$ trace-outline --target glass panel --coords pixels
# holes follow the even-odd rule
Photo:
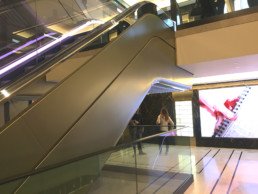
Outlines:
[[[190,143],[188,138],[183,146],[176,136],[176,132],[172,131],[170,133],[161,135],[161,136],[150,140],[146,145],[144,150],[147,154],[144,156],[139,155],[137,165],[138,185],[138,189],[139,193],[158,193],[156,192],[165,193],[174,193],[178,188],[181,185],[186,181],[191,178],[191,158]],[[145,158],[148,158],[147,162]]]
[[[19,52],[19,56],[9,52],[8,57],[3,59],[6,63],[3,61],[4,67],[0,71],[0,79],[1,93],[6,97],[10,96],[8,85],[18,79],[36,71],[44,67],[53,57],[66,52],[68,48],[79,43],[83,39],[89,35],[92,30],[101,25],[105,20],[115,16],[123,10],[121,6],[112,1],[105,4],[99,4],[98,7],[93,9],[93,5],[89,4],[86,11],[93,16],[95,20],[85,21],[85,15],[77,9],[79,4],[84,2],[75,1],[78,3],[69,6],[75,9],[64,10],[63,6],[69,2],[51,1],[51,8],[46,13],[38,10],[43,2],[43,0],[36,1],[30,1],[18,4],[10,7],[11,10],[17,10],[17,7],[25,7],[33,12],[36,23],[27,27],[20,28],[14,32],[18,36],[22,32],[32,31],[41,35],[39,37],[37,34],[25,41],[14,46],[15,52]],[[56,86],[61,81],[81,66],[86,61],[74,65],[68,69],[69,59],[55,65],[56,68],[51,67],[51,72],[47,72],[42,78],[34,81],[27,87],[22,90],[17,94],[12,96],[2,108],[2,113],[0,127],[10,121],[36,101]],[[84,52],[88,60],[94,56],[98,51],[97,49],[102,47],[106,44],[113,40],[124,30],[134,23],[137,19],[134,10],[124,19],[117,23],[115,22],[112,29],[110,28],[108,32],[103,33],[99,37],[79,51]],[[174,24],[163,11],[159,11],[159,15],[169,27]],[[108,13],[108,17],[101,17],[101,20],[97,20],[99,12]],[[58,12],[60,16],[52,17],[51,13],[55,13],[55,7]],[[10,73],[9,65],[14,66],[18,65]],[[73,56],[72,58],[80,57],[79,53]],[[67,72],[60,75],[60,71]],[[53,20],[47,18],[54,18]]]
[[[33,176],[28,177],[28,178],[21,181],[16,181],[19,187],[17,189],[17,184],[11,183],[0,186],[0,192],[8,194],[10,192],[1,192],[7,190],[14,186],[16,193],[22,194],[29,193],[42,193],[46,194],[55,193],[70,193],[77,190],[88,191],[92,183],[100,177],[100,171],[103,166],[103,160],[105,160],[109,153],[101,155],[97,155],[93,157],[66,165],[62,167],[56,168],[54,170],[50,170]]]
[[[65,52],[68,48],[81,42],[87,35],[91,35],[90,32],[107,20],[115,16],[125,9],[113,1],[103,4],[99,3],[97,7],[93,7],[90,3],[87,7],[87,13],[91,15],[94,20],[85,20],[85,15],[77,9],[77,3],[69,5],[74,9],[69,9],[69,14],[63,8],[58,1],[51,1],[50,8],[46,13],[39,9],[46,2],[41,0],[30,1],[13,5],[9,7],[11,11],[18,10],[18,7],[25,7],[30,10],[34,14],[35,22],[30,26],[17,29],[13,34],[20,36],[22,32],[32,31],[41,35],[36,34],[23,41],[13,45],[14,51],[3,52],[2,62],[3,66],[0,70],[0,79],[1,93],[7,98],[10,94],[5,86],[31,72],[35,71],[39,68],[43,68],[44,65],[55,56]],[[0,126],[1,126],[13,119],[20,113],[26,109],[32,104],[56,86],[64,79],[97,53],[101,47],[108,43],[119,35],[125,29],[136,21],[133,11],[125,20],[114,24],[107,33],[100,32],[100,36],[80,50],[86,56],[83,62],[74,64],[73,67],[68,67],[69,60],[63,61],[54,66],[57,68],[51,68],[51,72],[47,72],[47,74],[40,79],[36,80],[27,87],[21,90],[3,105],[0,117]],[[15,68],[13,72],[10,72],[9,65],[13,65],[24,66]],[[51,14],[52,12],[63,13],[56,17]],[[81,56],[78,51],[72,58],[78,58]],[[38,18],[42,19],[36,25],[35,23]],[[67,5],[69,1],[65,2],[61,5]],[[60,74],[60,71],[65,71],[65,73]],[[108,17],[102,17],[104,13]],[[15,55],[19,51],[19,56]],[[78,4],[83,2],[76,1]],[[13,18],[9,17],[10,21]],[[5,72],[8,72],[7,76]]]
[[[258,5],[257,1],[253,0],[226,0],[208,1],[198,0],[200,1],[193,0],[189,0],[185,1],[177,0],[177,2],[179,6],[179,11],[182,19],[182,23],[186,23],[198,20],[215,16],[245,9],[256,6]]]
[[[100,24],[109,20],[125,9],[112,1],[104,4],[98,3],[86,5],[85,1],[51,0],[39,0],[29,1],[29,0],[4,7],[0,17],[1,26],[5,26],[5,29],[0,30],[0,44],[1,48],[0,53],[0,59],[1,65],[0,78],[6,75],[7,71],[10,72],[10,68],[2,68],[11,65],[16,67],[16,69],[26,63],[26,71],[30,69],[38,63],[46,59],[49,54],[58,52],[63,46],[63,44],[71,43],[76,38],[75,35],[88,32]],[[0,81],[2,81],[1,85],[10,80],[14,75]]]
[[[198,1],[194,0],[165,0],[159,1],[151,0],[149,1],[155,4],[156,4],[158,9],[162,9],[162,10],[171,17],[171,6],[174,11],[179,13],[175,14],[177,18],[173,20],[177,20],[178,25],[191,22],[205,18],[219,15],[228,13],[245,9],[253,7],[258,5],[258,1],[256,0],[199,0]],[[131,6],[136,3],[142,1],[140,0],[125,0],[121,1],[119,0],[119,2],[120,2],[126,6],[130,5]],[[170,4],[170,2],[172,2],[172,7]]]
[[[172,193],[185,181],[190,180],[192,175],[191,165],[191,161],[190,138],[187,137],[183,138],[177,137],[177,134],[183,133],[180,131],[186,129],[183,127],[179,127],[166,134],[162,134],[159,136],[140,142],[136,142],[133,148],[128,149],[124,152],[119,151],[112,154],[107,163],[113,166],[119,166],[119,168],[124,169],[132,168],[136,161],[137,169],[136,168],[138,193],[150,193],[160,192],[165,193]],[[126,142],[134,138],[138,141],[139,135],[144,127],[144,131],[141,137],[148,137],[151,135],[156,135],[160,133],[159,126],[141,125],[143,126],[128,126],[120,140],[119,143]]]
[[[16,180],[5,183],[0,183],[0,193],[6,193],[4,194],[15,193],[23,194],[32,193],[46,194],[57,193],[109,193],[116,194],[121,193],[132,194],[144,192],[145,193],[153,193],[157,192],[168,193],[172,193],[176,190],[192,177],[191,166],[191,156],[189,139],[179,140],[174,136],[176,131],[180,130],[179,128],[173,130],[168,133],[163,133],[158,136],[145,138],[142,144],[145,154],[137,154],[135,147],[138,142],[132,143],[115,148],[111,151],[107,151],[102,154],[98,154],[91,156],[85,156],[85,159],[69,163],[49,170],[45,170],[29,177]],[[159,126],[148,126],[145,130],[151,131]]]

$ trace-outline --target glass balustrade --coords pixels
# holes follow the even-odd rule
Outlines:
[[[137,128],[128,126],[128,128],[122,136],[117,146],[101,151],[76,158],[71,161],[65,161],[62,163],[36,170],[4,180],[0,180],[0,193],[15,193],[20,194],[37,193],[41,194],[62,193],[110,193],[114,194],[127,193],[182,193],[192,182],[190,138],[183,142],[178,142],[176,133],[184,128],[183,126],[174,128],[170,131],[161,133],[159,131],[159,126],[144,125]],[[129,140],[124,140],[130,138],[127,130],[141,130],[144,129],[143,136],[141,139]],[[137,144],[141,143],[144,154],[139,154],[137,150]]]
[[[125,12],[125,15],[120,18],[120,12],[124,11],[121,6],[112,1],[98,6],[89,8],[87,13],[91,14],[91,18],[85,18],[79,10],[70,10],[70,16],[67,15],[58,1],[52,1],[53,7],[63,10],[63,15],[59,17],[55,17],[55,21],[46,19],[35,24],[35,19],[32,25],[25,28],[20,28],[15,32],[11,32],[15,36],[22,32],[35,32],[33,36],[24,39],[16,43],[11,43],[13,50],[3,51],[0,59],[2,67],[0,67],[0,89],[3,101],[1,118],[0,119],[0,127],[9,122],[35,102],[56,86],[88,60],[98,53],[99,49],[115,39],[125,29],[136,22],[135,9],[130,10]],[[28,1],[8,6],[4,9],[8,12],[18,12],[19,9],[23,13],[24,6],[28,9],[35,15],[38,10],[34,5],[46,2],[42,0],[36,1]],[[20,87],[23,83],[29,81],[31,83],[25,87]],[[44,13],[39,12],[37,18],[44,18]],[[73,66],[67,67],[72,60],[77,61]],[[60,60],[52,61],[57,55]],[[100,18],[105,12],[106,18]],[[9,49],[11,45],[6,42]],[[43,70],[43,73],[36,73]],[[84,57],[84,61],[79,60]],[[27,80],[23,81],[24,77]]]

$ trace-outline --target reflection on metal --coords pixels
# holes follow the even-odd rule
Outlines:
[[[177,91],[182,91],[191,89],[191,87],[186,85],[169,80],[165,79],[158,79],[158,80],[154,82],[154,83],[151,87],[148,93],[148,94],[161,93],[165,93]]]

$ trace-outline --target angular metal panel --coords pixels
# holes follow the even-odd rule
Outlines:
[[[8,159],[10,162],[0,165],[0,179],[5,177],[28,171],[38,166],[43,159],[46,159],[43,165],[56,162],[103,148],[115,144],[129,120],[147,93],[153,81],[163,77],[169,79],[174,79],[179,80],[190,74],[175,66],[175,57],[174,48],[159,38],[170,38],[170,43],[174,44],[173,38],[174,34],[160,19],[152,15],[147,15],[140,20],[134,25],[124,32],[121,36],[106,47],[96,56],[86,63],[38,102],[9,125],[0,133],[0,150],[1,158]],[[30,140],[26,135],[20,135],[25,129],[32,136]],[[15,142],[16,148],[10,146],[9,142]],[[8,172],[2,173],[4,168],[8,168]],[[26,151],[29,155],[25,154],[21,155],[21,153]],[[175,76],[171,72],[176,72]]]
[[[161,77],[171,81],[183,78],[191,77],[191,74],[179,68],[175,64],[175,49],[161,39],[156,37],[152,39],[146,44],[144,48],[127,66],[122,72],[99,98],[94,104],[81,118],[74,126],[70,132],[66,136],[49,155],[41,166],[45,166],[59,162],[88,153],[96,151],[115,145],[121,135],[126,127],[130,119],[133,115],[154,83],[160,80],[162,81]],[[181,89],[187,89],[183,85]]]

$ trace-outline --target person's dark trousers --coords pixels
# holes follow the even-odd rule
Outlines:
[[[162,149],[163,145],[166,145],[166,155],[168,153],[169,149],[169,141],[167,136],[161,136],[159,142],[159,153],[161,154],[162,153]]]
[[[142,134],[138,132],[137,127],[133,127],[132,129],[131,127],[129,131],[132,139],[132,141],[135,141],[141,138],[142,138]],[[143,153],[142,148],[142,142],[137,142],[137,146],[139,153]],[[136,153],[136,144],[133,144],[133,148]]]
[[[137,142],[137,146],[139,153],[143,153],[142,148],[142,142],[140,141],[141,142]],[[136,134],[137,140],[142,138],[142,134],[138,132]]]

